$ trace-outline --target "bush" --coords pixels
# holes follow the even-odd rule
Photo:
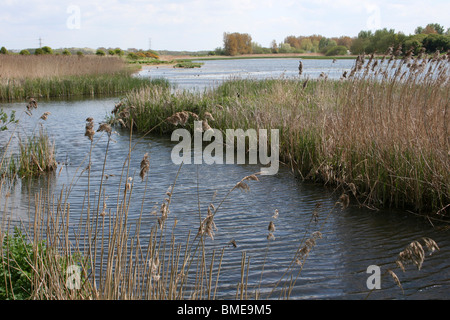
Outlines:
[[[38,48],[36,49],[34,54],[36,55],[40,55],[44,54],[44,51],[40,48]]]
[[[0,267],[0,300],[13,299],[24,300],[29,298],[31,294],[32,284],[32,263],[34,259],[33,244],[27,242],[25,237],[18,228],[15,228],[13,235],[6,235],[1,243],[0,241],[2,256]],[[37,246],[41,252],[46,249],[42,243]]]
[[[46,46],[42,47],[42,50],[44,54],[52,54],[53,52],[53,51],[49,46]]]
[[[71,54],[71,53],[68,49],[64,49],[62,52],[63,56],[64,55],[70,56]]]
[[[127,54],[127,58],[128,58],[132,60],[138,60],[139,58],[139,57],[136,53],[132,52],[131,52]]]
[[[8,50],[3,46],[2,48],[1,46],[0,53],[1,54],[8,54]]]
[[[96,51],[96,55],[99,56],[105,56],[105,52],[103,50],[99,49]]]
[[[347,54],[347,50],[349,50],[344,46],[334,46],[328,50],[325,55],[328,56],[345,55]]]
[[[25,50],[22,50],[18,53],[21,55],[30,55],[30,52],[28,50],[24,49]]]

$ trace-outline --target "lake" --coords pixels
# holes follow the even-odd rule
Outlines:
[[[304,182],[295,177],[287,167],[281,166],[277,175],[260,177],[260,181],[251,181],[247,192],[235,189],[224,202],[214,219],[217,228],[214,239],[207,239],[207,250],[226,250],[219,281],[218,299],[233,299],[240,276],[240,266],[243,251],[250,260],[249,283],[258,284],[264,267],[261,286],[262,298],[282,276],[299,248],[306,231],[307,236],[320,228],[322,235],[310,253],[290,294],[290,299],[365,299],[369,294],[369,299],[450,299],[450,242],[447,230],[405,211],[393,210],[371,210],[352,203],[345,210],[334,206],[340,195],[331,188]],[[90,143],[84,135],[86,117],[93,117],[96,126],[108,116],[121,97],[68,100],[55,99],[38,101],[38,109],[33,112],[33,117],[23,116],[12,145],[17,145],[17,139],[39,127],[38,116],[47,111],[52,112],[47,121],[40,121],[56,144],[56,158],[61,163],[53,175],[36,179],[18,180],[10,189],[8,195],[2,193],[0,201],[2,214],[15,224],[31,222],[33,215],[34,193],[49,187],[56,196],[63,187],[72,186],[69,198],[71,212],[70,222],[75,229],[85,201],[87,176],[79,173],[86,166]],[[258,165],[192,165],[183,165],[175,185],[169,218],[170,223],[177,220],[177,236],[181,239],[189,232],[197,233],[199,205],[203,218],[211,201],[216,205],[242,177],[261,171]],[[172,163],[170,154],[175,143],[168,137],[147,136],[140,139],[133,153],[129,177],[133,179],[133,197],[137,200],[130,203],[130,221],[136,221],[143,205],[142,234],[146,235],[156,222],[155,216],[150,213],[164,201],[166,191],[175,179],[180,167]],[[137,76],[166,78],[179,89],[203,90],[231,77],[274,78],[281,77],[298,78],[298,59],[204,60],[201,69],[177,69],[166,67],[144,68]],[[388,275],[381,278],[381,288],[369,293],[367,281],[371,274],[367,272],[370,265],[379,266],[383,272],[392,267],[398,255],[410,242],[429,236],[439,244],[440,251],[426,257],[421,270],[409,264],[405,273],[395,270],[402,284],[403,292]],[[120,175],[129,148],[130,134],[116,127],[108,150],[105,172],[109,177],[103,181],[108,209],[114,207]],[[303,77],[317,78],[322,71],[332,78],[339,78],[344,70],[351,70],[353,60],[315,60],[303,59]],[[93,198],[100,182],[108,137],[96,133],[97,144],[92,155],[91,181]],[[145,153],[150,154],[149,188],[138,178],[140,162]],[[16,110],[18,115],[25,110],[25,102],[0,104],[5,111]],[[275,223],[274,240],[267,241],[268,227],[270,220]],[[7,131],[0,134],[0,145],[4,146],[10,136]],[[313,218],[316,206],[320,203],[317,223]],[[269,297],[276,299],[281,295],[278,289]],[[301,268],[297,266],[292,276],[297,276]],[[133,141],[138,141],[140,135],[133,135]],[[279,213],[277,218],[272,217],[276,209]],[[235,241],[236,247],[230,246],[231,239]]]

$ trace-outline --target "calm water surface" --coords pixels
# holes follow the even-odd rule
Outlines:
[[[215,218],[217,229],[214,240],[207,239],[208,250],[227,248],[221,270],[219,298],[233,298],[240,278],[240,264],[243,251],[250,260],[249,283],[259,283],[263,261],[268,249],[261,288],[263,295],[271,290],[271,285],[279,279],[291,261],[304,236],[320,228],[323,235],[310,254],[291,294],[291,299],[365,299],[369,293],[366,282],[370,275],[366,272],[369,265],[379,265],[382,271],[392,267],[399,252],[411,242],[425,236],[434,239],[442,250],[426,258],[421,271],[410,265],[405,273],[395,269],[401,281],[404,292],[387,275],[381,279],[381,289],[371,293],[369,299],[450,299],[450,243],[447,230],[432,227],[428,222],[402,211],[376,211],[360,208],[354,204],[343,210],[338,207],[325,219],[339,197],[333,190],[297,180],[286,167],[281,167],[278,175],[261,177],[259,182],[252,181],[248,193],[236,189],[223,204]],[[36,129],[42,123],[56,143],[57,160],[61,162],[56,173],[48,178],[19,181],[12,186],[8,197],[2,193],[0,210],[13,222],[27,223],[32,218],[35,191],[50,187],[57,196],[63,187],[72,186],[72,191],[68,197],[71,207],[71,225],[76,226],[85,198],[87,175],[79,173],[86,166],[90,143],[84,135],[85,118],[93,117],[97,125],[108,115],[121,97],[100,99],[39,101],[39,106],[32,117],[24,116],[13,140],[13,150],[18,138]],[[177,234],[181,240],[189,230],[195,234],[198,228],[198,202],[204,218],[208,206],[212,201],[216,206],[240,178],[261,170],[257,165],[183,165],[176,183],[168,222],[171,226],[177,218]],[[144,236],[156,222],[151,212],[161,204],[165,197],[165,192],[175,179],[179,166],[172,163],[170,153],[175,143],[168,138],[145,137],[136,145],[129,176],[133,178],[133,199],[130,211],[130,221],[136,220],[144,203],[144,213],[141,230]],[[141,76],[165,77],[180,88],[199,89],[213,86],[231,76],[278,77],[296,77],[298,59],[257,59],[252,60],[206,61],[202,69],[188,70],[161,68],[141,71]],[[129,145],[129,133],[116,128],[108,153],[105,171],[109,178],[104,181],[108,207],[115,208],[117,188]],[[312,77],[324,72],[340,76],[343,70],[351,68],[353,61],[345,60],[304,60],[304,72]],[[91,182],[93,198],[99,185],[107,141],[107,137],[96,133],[97,144],[93,152]],[[148,185],[143,203],[145,185],[138,176],[140,161],[147,151],[151,157]],[[18,115],[25,109],[25,103],[4,103],[0,105],[7,111],[16,110]],[[270,221],[276,224],[275,238],[268,247],[267,228]],[[318,222],[310,221],[317,202],[322,203]],[[0,145],[4,145],[11,135],[7,132],[1,132]],[[52,112],[47,122],[37,119],[46,110]],[[236,249],[228,245],[233,238],[237,243]],[[276,209],[280,212],[277,219],[271,218]],[[279,290],[270,298],[278,298]],[[292,276],[297,276],[299,267]],[[133,142],[140,137],[135,135]]]

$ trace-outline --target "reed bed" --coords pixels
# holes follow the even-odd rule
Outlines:
[[[11,221],[4,215],[0,230],[0,297],[11,299],[100,299],[104,300],[149,299],[163,300],[190,299],[217,299],[225,288],[219,280],[223,272],[222,267],[229,251],[236,247],[236,242],[224,243],[221,249],[208,247],[208,242],[213,240],[217,231],[214,218],[221,213],[222,204],[236,193],[249,191],[254,183],[259,183],[259,173],[250,174],[239,181],[220,199],[213,199],[206,208],[198,208],[198,219],[192,219],[192,229],[182,236],[178,231],[178,222],[172,212],[173,195],[177,192],[177,183],[182,166],[167,179],[169,187],[166,191],[162,190],[160,205],[150,214],[144,204],[147,190],[152,187],[149,178],[149,155],[145,154],[136,160],[133,150],[141,138],[135,140],[130,133],[128,153],[124,155],[124,159],[116,194],[106,194],[105,181],[105,167],[114,132],[109,124],[103,123],[97,125],[92,117],[87,117],[85,125],[85,142],[91,146],[85,159],[79,166],[71,183],[56,193],[50,187],[35,194],[33,206],[28,209],[35,215],[27,224],[19,224],[21,231],[12,236],[9,232],[12,226]],[[288,299],[307,262],[307,258],[321,240],[330,215],[349,206],[350,200],[348,193],[344,193],[329,211],[322,210],[319,202],[311,210],[311,218],[303,235],[299,235],[298,247],[291,254],[289,265],[282,266],[282,274],[279,279],[261,289],[265,263],[270,259],[269,249],[278,232],[278,210],[267,221],[267,228],[261,229],[261,236],[268,239],[260,280],[249,282],[250,259],[244,250],[240,264],[232,270],[240,275],[239,283],[224,286],[227,291],[230,286],[235,288],[234,299],[266,299],[273,298]],[[146,135],[163,125],[186,124],[189,118],[214,120],[211,114],[205,112],[201,115],[185,112],[175,113],[147,130]],[[70,202],[71,192],[82,176],[86,182],[83,206],[74,208]],[[424,257],[416,244],[399,255],[399,260],[404,264],[411,259],[422,266]],[[100,152],[104,156],[101,172],[92,172],[92,154]],[[136,198],[134,191],[137,183],[145,186],[142,198]],[[0,181],[0,192],[7,195],[9,186],[2,177]],[[129,211],[132,202],[142,204],[139,213]],[[439,249],[431,239],[426,239],[433,249]],[[134,128],[133,120],[129,120],[129,129]],[[277,88],[279,82],[272,82],[273,88]],[[0,203],[2,207],[7,208],[7,203]]]
[[[450,141],[449,128],[450,56],[437,54],[432,57],[413,56],[410,51],[402,60],[392,55],[377,60],[372,56],[358,56],[352,70],[344,72],[340,80],[328,80],[325,74],[317,79],[290,80],[286,79],[250,80],[234,79],[201,94],[182,91],[174,92],[167,88],[147,88],[131,92],[114,110],[115,121],[126,127],[132,126],[142,132],[176,112],[187,111],[196,113],[202,118],[207,111],[213,118],[209,126],[222,130],[229,128],[280,129],[280,158],[304,179],[316,181],[340,188],[356,197],[359,203],[372,208],[387,207],[402,208],[425,214],[447,215],[450,198],[450,163],[449,159]],[[169,133],[177,127],[166,123],[159,128],[159,133]],[[191,127],[191,121],[184,124],[187,128]]]
[[[166,81],[158,79],[147,79],[135,77],[131,74],[139,69],[128,64],[123,59],[116,57],[84,57],[47,55],[39,56],[23,56],[1,55],[0,60],[0,101],[9,101],[32,98],[40,98],[82,96],[92,96],[124,93],[134,89],[156,84],[164,86],[168,85]]]
[[[73,76],[90,75],[111,74],[126,71],[129,67],[126,61],[118,57],[78,56],[50,55],[32,55],[28,56],[16,55],[0,55],[0,77],[3,82],[6,79],[34,79]]]

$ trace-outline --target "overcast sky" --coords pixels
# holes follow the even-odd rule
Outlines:
[[[394,29],[409,34],[418,26],[424,26],[429,23],[439,23],[447,29],[450,25],[450,0],[421,1],[415,0],[310,0],[306,1],[284,0],[135,0],[128,1],[122,0],[35,0],[31,1],[9,0],[0,0],[0,45],[10,49],[35,48],[39,46],[39,38],[42,38],[42,46],[47,45],[53,48],[76,47],[111,47],[147,49],[162,50],[186,50],[190,51],[211,50],[223,46],[223,32],[249,33],[254,41],[265,47],[269,47],[272,40],[282,42],[286,36],[292,35],[296,36],[318,34],[329,37],[345,35],[356,36],[360,30],[374,30],[380,28]]]

